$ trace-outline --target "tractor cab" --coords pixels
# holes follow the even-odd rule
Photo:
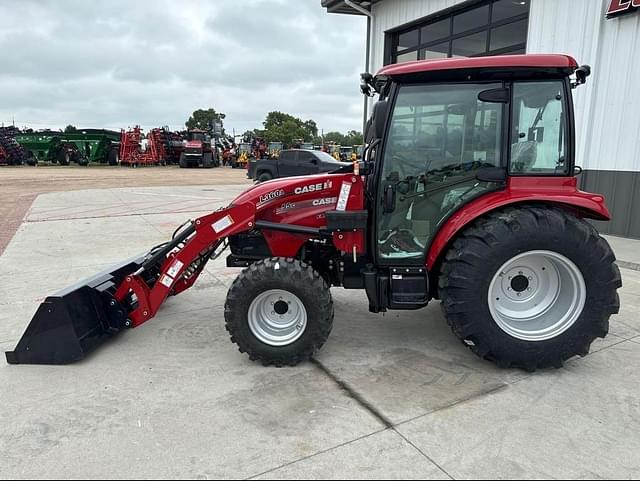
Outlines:
[[[211,151],[211,139],[210,135],[206,132],[198,129],[188,130],[184,144],[186,151],[192,154],[201,154],[206,151]]]
[[[353,160],[361,160],[364,152],[364,145],[355,145],[353,151],[354,149],[355,159]]]
[[[346,146],[342,146],[341,148],[340,146],[340,159],[343,163],[344,162],[352,161],[352,155],[354,151],[353,147]]]
[[[425,265],[427,253],[444,223],[464,206],[493,192],[503,191],[511,185],[527,186],[542,182],[556,186],[574,177],[574,133],[570,75],[576,68],[566,57],[556,56],[552,60],[553,66],[526,65],[506,71],[502,66],[511,60],[496,58],[494,67],[474,68],[478,58],[416,63],[387,67],[375,77],[367,77],[364,89],[367,93],[378,91],[380,98],[373,111],[366,135],[370,142],[364,158],[370,171],[368,182],[370,192],[376,192],[372,207],[375,212],[375,241],[373,245],[377,262],[388,265]]]
[[[251,158],[252,154],[251,149],[251,143],[247,142],[242,142],[237,146],[237,150],[235,159],[232,159],[232,168],[248,168]]]
[[[268,154],[269,158],[274,159],[278,159],[283,149],[283,143],[281,142],[270,142],[268,145]]]

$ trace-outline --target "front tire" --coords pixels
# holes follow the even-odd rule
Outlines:
[[[464,231],[454,243],[443,264],[439,284],[443,310],[454,333],[476,354],[505,368],[516,367],[530,371],[551,367],[561,367],[565,361],[577,355],[586,356],[595,338],[604,338],[608,333],[610,315],[619,312],[618,289],[622,285],[614,254],[608,244],[590,224],[558,208],[539,206],[510,207],[490,214]]]
[[[247,353],[252,360],[261,362],[265,366],[294,366],[313,357],[325,343],[332,329],[334,314],[332,299],[329,287],[320,274],[308,265],[291,258],[271,258],[254,263],[243,271],[233,283],[228,293],[225,305],[226,330],[230,333],[232,342],[238,345],[240,352]]]

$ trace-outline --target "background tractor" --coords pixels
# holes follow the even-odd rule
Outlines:
[[[336,166],[333,172],[271,180],[254,186],[233,200],[227,207],[183,224],[169,241],[44,301],[15,350],[6,354],[9,363],[66,363],[75,361],[120,330],[143,325],[155,316],[165,300],[192,287],[208,262],[230,249],[227,266],[244,268],[229,289],[224,308],[226,327],[240,351],[264,365],[295,365],[313,357],[328,339],[335,316],[330,286],[364,290],[371,312],[420,309],[439,298],[447,321],[460,341],[477,355],[502,367],[537,368],[559,367],[571,357],[587,355],[593,340],[607,336],[610,316],[618,312],[621,280],[612,250],[587,219],[610,220],[603,196],[578,190],[572,89],[585,82],[590,70],[566,55],[518,55],[447,59],[387,66],[375,76],[363,75],[362,91],[379,97],[365,133],[367,144],[362,162]]]
[[[234,164],[231,165],[235,168],[238,167],[247,168],[252,155],[251,152],[251,144],[247,142],[243,142],[238,144],[237,155],[237,159]]]
[[[206,168],[211,168],[219,166],[217,156],[210,135],[204,130],[193,129],[187,132],[187,139],[184,143],[184,149],[180,157],[179,164],[181,168],[201,167]]]

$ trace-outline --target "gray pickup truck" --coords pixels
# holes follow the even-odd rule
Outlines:
[[[248,177],[259,182],[264,182],[272,179],[285,177],[311,175],[326,172],[330,172],[352,164],[337,161],[331,156],[324,152],[299,149],[282,150],[278,159],[260,159],[262,160],[251,159],[246,177]]]

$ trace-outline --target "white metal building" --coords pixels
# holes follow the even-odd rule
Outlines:
[[[613,222],[597,226],[605,233],[640,238],[640,91],[637,86],[640,76],[640,0],[321,0],[322,5],[331,13],[362,15],[368,18],[368,46],[366,56],[367,71],[374,73],[384,65],[412,60],[461,56],[496,55],[518,53],[564,53],[575,57],[578,62],[592,66],[592,74],[586,85],[575,92],[577,131],[577,165],[583,166],[582,182],[585,189],[605,194],[614,217]]]

